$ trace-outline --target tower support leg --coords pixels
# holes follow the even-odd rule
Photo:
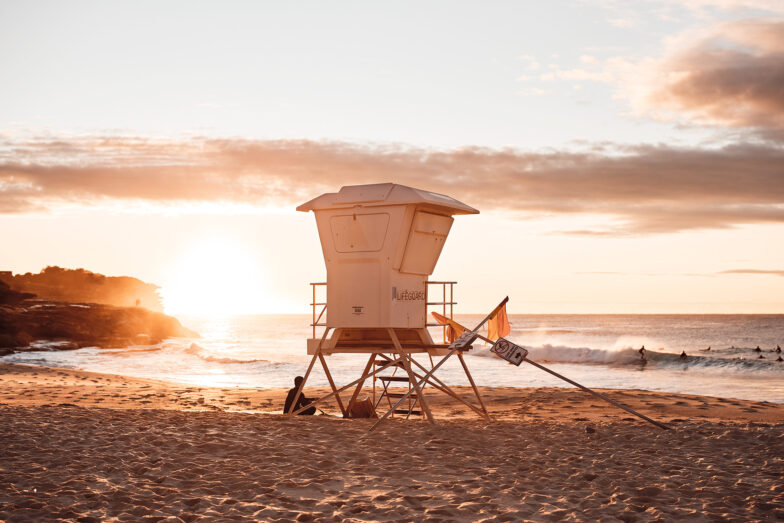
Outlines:
[[[341,398],[338,392],[335,384],[332,377],[323,354],[319,353],[318,356],[324,370],[327,378],[332,389],[335,394],[337,404],[343,416],[346,417],[346,410],[344,406]]]
[[[486,419],[491,421],[491,418],[480,395],[479,391],[465,362],[462,353],[458,352],[457,355],[462,366],[479,403]]]
[[[410,361],[411,355],[404,350],[393,328],[387,328],[389,335],[392,340],[399,355],[403,362],[404,367],[409,376],[409,379],[417,395],[417,398],[427,418],[430,423],[435,423],[434,419],[426,399],[423,394],[419,384],[418,378],[414,375]]]
[[[331,328],[325,328],[324,334],[320,340],[319,344],[303,378],[302,382],[298,388],[297,392],[287,414],[291,414],[300,397],[303,389],[307,381],[311,371],[317,359],[320,355],[323,344]]]
[[[369,371],[373,364],[377,355],[374,352],[370,357],[362,374],[362,378],[358,383],[349,401],[348,405],[348,409],[350,409],[352,405],[359,395],[364,384],[365,380],[368,375]],[[348,417],[349,413],[344,414],[344,417]]]

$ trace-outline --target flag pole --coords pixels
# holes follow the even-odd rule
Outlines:
[[[671,427],[650,418],[606,396],[580,384],[542,365],[531,360],[527,356],[522,359],[530,364],[579,388],[605,401],[642,419],[664,430],[670,430]],[[508,296],[482,323],[482,324],[489,320],[508,300]],[[495,342],[480,334],[477,334],[477,337],[493,345]],[[478,326],[474,331],[478,330]],[[458,325],[463,326],[454,322]]]
[[[632,414],[664,430],[670,430],[670,427],[654,420],[606,396],[580,384],[542,365],[531,360],[527,356],[522,360],[569,383],[607,402]],[[481,335],[477,337],[492,344],[495,342]]]

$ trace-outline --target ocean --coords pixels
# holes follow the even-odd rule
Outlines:
[[[511,333],[507,338],[530,350],[529,358],[588,387],[634,389],[693,394],[784,403],[784,362],[777,362],[776,345],[784,345],[784,315],[510,315]],[[202,335],[197,339],[175,338],[156,345],[121,348],[90,347],[69,351],[36,350],[4,356],[0,361],[70,368],[171,381],[202,386],[233,387],[291,387],[294,375],[303,374],[310,359],[305,350],[305,339],[311,336],[310,315],[246,315],[221,317],[181,316],[182,323]],[[519,368],[496,357],[483,342],[477,342],[466,360],[478,385],[525,387],[572,387],[564,382],[524,362]],[[364,355],[333,355],[327,359],[335,381],[345,384],[358,377],[368,358]],[[438,376],[450,385],[468,384],[456,357],[439,369]],[[308,384],[315,386],[329,385],[318,364]],[[470,327],[481,320],[481,315],[456,315],[457,320]],[[638,350],[645,346],[648,363],[642,364]],[[441,341],[441,329],[432,329],[434,340]],[[426,354],[417,359],[429,367]],[[52,343],[41,341],[36,344],[43,349]],[[685,350],[686,360],[679,358]]]

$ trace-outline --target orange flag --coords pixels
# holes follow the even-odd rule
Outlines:
[[[489,319],[487,323],[488,327],[488,333],[487,337],[491,340],[495,341],[501,337],[507,336],[510,332],[510,326],[506,311],[506,305],[504,304],[493,317]]]
[[[447,336],[447,340],[451,343],[458,337],[466,330],[462,325],[451,319],[437,313],[433,311],[431,313],[438,323],[442,325],[448,325]]]

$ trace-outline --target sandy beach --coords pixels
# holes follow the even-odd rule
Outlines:
[[[482,392],[495,421],[489,424],[439,393],[429,392],[438,424],[396,418],[368,436],[369,420],[346,420],[331,416],[287,418],[278,414],[286,389],[215,389],[61,369],[3,364],[0,368],[0,518],[6,521],[180,521],[213,520],[453,521],[584,520],[660,521],[686,518],[697,521],[724,519],[776,521],[784,517],[784,404],[633,391],[606,391],[611,397],[673,427],[665,432],[575,389],[483,388]],[[323,410],[334,415],[338,410],[329,403]],[[310,397],[324,390],[308,389]]]

